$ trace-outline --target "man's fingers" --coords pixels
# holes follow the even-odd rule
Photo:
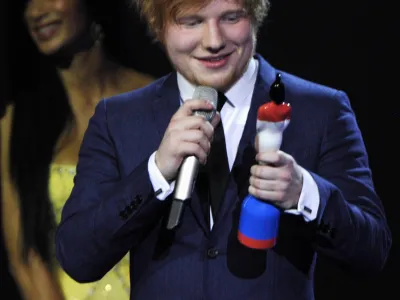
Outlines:
[[[200,130],[190,130],[182,133],[181,139],[182,141],[196,144],[200,145],[205,152],[208,153],[210,149],[210,142],[205,133]]]
[[[203,165],[206,162],[208,153],[204,151],[203,147],[199,144],[191,142],[187,142],[185,141],[180,144],[178,155],[183,158],[187,156],[195,155]]]
[[[292,157],[284,152],[279,150],[280,151],[271,151],[259,153],[257,154],[256,159],[259,163],[266,165],[271,165],[277,167],[286,165],[292,162]]]
[[[285,191],[288,187],[289,183],[288,182],[277,179],[273,180],[267,180],[257,177],[251,176],[249,182],[250,180],[250,185],[257,189],[268,191]]]
[[[174,117],[177,118],[183,117],[185,116],[189,116],[193,115],[194,112],[198,110],[213,110],[214,108],[212,104],[209,101],[200,99],[189,99],[191,100],[186,100],[180,108],[175,114]]]
[[[204,118],[197,116],[189,116],[191,117],[186,117],[170,123],[168,130],[170,132],[176,132],[176,133],[194,130],[198,130],[203,132],[207,138],[208,140],[212,140],[214,132],[214,128],[213,127],[208,121],[204,120]]]
[[[250,170],[251,175],[255,177],[264,179],[265,180],[276,180],[278,177],[280,172],[279,169],[273,167],[267,166],[257,165],[253,165]]]
[[[216,127],[221,120],[220,113],[218,112],[217,111],[214,117],[211,121],[212,122],[210,122],[214,129]]]

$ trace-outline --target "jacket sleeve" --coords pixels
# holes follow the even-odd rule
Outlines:
[[[90,121],[81,146],[73,190],[63,209],[61,222],[56,233],[56,255],[63,269],[74,279],[79,282],[91,282],[102,278],[130,249],[135,248],[160,219],[169,201],[161,201],[157,200],[149,178],[148,167],[148,158],[139,163],[128,176],[122,177],[119,171],[119,164],[112,138],[109,132],[107,123],[106,100],[102,100],[97,106],[94,114]]]
[[[330,118],[325,129],[325,134],[322,143],[317,173],[310,172],[318,186],[320,197],[320,205],[317,217],[316,246],[318,252],[351,267],[354,271],[372,273],[379,271],[385,264],[391,245],[391,234],[387,224],[382,204],[375,191],[369,166],[367,154],[360,130],[346,94],[339,91],[335,96],[333,113]]]

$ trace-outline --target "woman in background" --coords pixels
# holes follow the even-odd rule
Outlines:
[[[72,189],[80,145],[89,120],[98,101],[107,97],[142,87],[151,82],[153,78],[136,71],[127,65],[128,59],[134,53],[124,43],[130,41],[121,35],[129,29],[122,20],[132,18],[124,1],[86,0],[31,0],[21,3],[18,11],[11,15],[11,21],[15,23],[9,26],[12,31],[10,44],[12,48],[10,62],[11,102],[1,123],[1,164],[3,233],[9,258],[10,269],[25,299],[45,300],[70,299],[116,299],[120,300],[129,299],[129,264],[127,256],[104,277],[97,282],[84,284],[76,283],[58,266],[54,256],[53,241],[54,230],[60,218],[62,208]],[[76,245],[78,254],[80,245]]]

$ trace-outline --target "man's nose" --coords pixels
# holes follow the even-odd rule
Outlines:
[[[225,40],[223,32],[220,27],[218,23],[215,21],[210,21],[204,29],[203,42],[203,47],[208,51],[212,53],[217,53],[222,50],[225,46]]]

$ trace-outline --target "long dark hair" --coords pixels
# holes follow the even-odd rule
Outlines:
[[[8,27],[11,31],[7,44],[12,48],[7,50],[11,53],[9,75],[11,88],[10,96],[14,105],[10,144],[10,172],[12,181],[17,191],[20,205],[23,239],[23,249],[22,254],[25,262],[30,249],[35,250],[50,267],[54,258],[53,251],[53,238],[55,226],[55,218],[48,191],[49,170],[55,151],[56,143],[73,116],[66,93],[53,61],[39,52],[32,40],[22,19],[26,1],[17,1],[10,16],[10,23]],[[133,20],[134,12],[128,9],[127,1],[85,0],[88,10],[94,21],[102,26],[104,34],[103,44],[107,54],[120,63],[133,68],[131,58],[134,51],[132,44],[133,36],[127,39],[125,35],[129,32],[129,22]]]

